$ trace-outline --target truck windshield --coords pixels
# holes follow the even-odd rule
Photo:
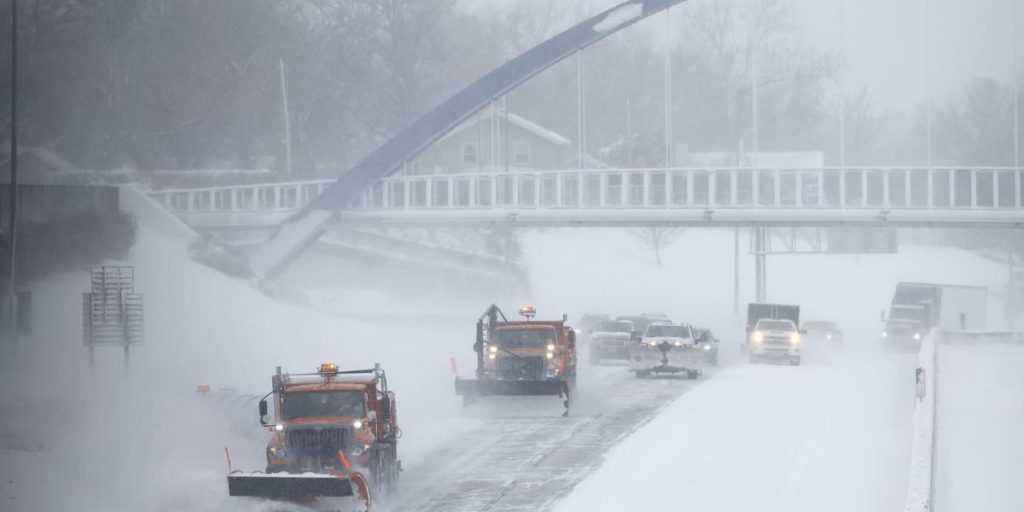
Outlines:
[[[689,326],[663,325],[651,325],[647,330],[645,335],[648,337],[673,337],[692,338]]]
[[[927,322],[927,311],[922,307],[915,307],[911,306],[907,307],[897,307],[895,306],[891,308],[890,315],[890,319],[897,320],[919,322]]]
[[[364,405],[364,394],[360,391],[311,391],[287,393],[285,397],[283,411],[283,419],[290,420],[307,417],[338,416],[361,418],[365,416]]]
[[[757,330],[782,331],[791,331],[795,330],[794,324],[792,322],[781,320],[760,320],[757,325]]]
[[[495,334],[495,343],[500,346],[507,349],[528,348],[539,348],[555,342],[555,331],[551,328],[532,328],[528,329],[514,329],[498,330]]]
[[[631,333],[633,329],[633,324],[630,322],[604,322],[596,325],[593,332],[603,332],[626,333]]]

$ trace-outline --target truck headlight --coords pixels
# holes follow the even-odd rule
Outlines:
[[[921,337],[920,333],[917,333],[915,332],[913,337],[915,341],[916,340],[920,340],[921,338]]]
[[[282,432],[285,428],[286,427],[282,424],[277,424],[274,426],[274,430],[278,432]]]
[[[800,342],[800,335],[797,333],[792,333],[790,337],[790,344],[793,345],[798,345]]]
[[[554,356],[553,352],[548,351],[546,355],[547,359],[551,360],[552,358],[553,360]]]
[[[493,345],[488,348],[488,349],[490,353],[494,354],[497,352],[498,348],[497,346],[493,346]]]
[[[759,331],[755,331],[753,335],[752,339],[754,343],[759,343],[763,342],[764,336],[763,332]]]
[[[703,348],[704,350],[709,351],[711,350],[711,346],[707,344],[705,344]]]
[[[358,430],[359,428],[360,430],[363,426],[363,421],[358,419],[353,422],[353,427]]]
[[[883,331],[882,334],[882,338],[887,337],[887,331]]]
[[[546,346],[548,352],[554,351],[555,347],[554,344],[548,344],[547,347]]]

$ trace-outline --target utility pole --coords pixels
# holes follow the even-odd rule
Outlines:
[[[734,228],[734,282],[733,293],[734,297],[733,304],[734,314],[738,314],[739,310],[739,259],[740,253],[739,249],[740,239],[740,229],[738,226]]]
[[[10,328],[9,335],[12,349],[16,352],[18,347],[18,328],[17,321],[18,317],[17,296],[15,280],[16,274],[16,256],[17,224],[16,220],[18,195],[17,188],[17,163],[18,158],[17,145],[17,14],[17,0],[12,0],[12,30],[11,53],[11,105],[10,163],[11,181],[9,196],[9,231],[10,235],[9,252],[10,265],[8,297],[9,302]]]
[[[290,119],[283,59],[279,60],[280,79],[283,108],[285,134],[286,170],[288,178],[293,178],[292,159],[292,155],[290,125]]]
[[[847,95],[845,79],[846,63],[845,28],[845,0],[839,0],[840,41],[841,53],[841,67],[839,72],[840,88],[839,133],[839,163],[840,169],[845,169],[845,158],[846,154],[845,141],[845,124]]]
[[[1020,169],[1020,146],[1019,111],[1020,81],[1019,73],[1018,46],[1018,34],[1017,30],[1018,24],[1017,0],[1012,0],[1013,10],[1013,33],[1012,40],[1013,46],[1012,53],[1013,63],[1012,67],[1013,71],[1013,78],[1012,82],[1014,91],[1014,165],[1015,169]]]
[[[926,105],[926,162],[929,169],[932,167],[932,111],[931,56],[930,42],[931,24],[931,9],[930,0],[925,0],[925,35],[924,39],[925,51],[924,65],[925,69]]]
[[[673,166],[672,157],[673,132],[672,117],[672,91],[671,68],[672,35],[671,30],[671,9],[667,8],[665,11],[665,17],[666,21],[664,66],[665,82],[665,163],[664,167],[668,168]]]
[[[577,145],[578,143],[578,170],[582,170],[584,165],[584,159],[586,139],[585,123],[586,125],[585,106],[584,70],[583,49],[577,50],[577,74],[578,86],[577,90],[578,136]]]

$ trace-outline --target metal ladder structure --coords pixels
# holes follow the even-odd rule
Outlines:
[[[129,266],[104,266],[93,268],[91,274],[91,292],[83,294],[83,340],[89,351],[90,364],[94,363],[94,349],[98,346],[123,346],[125,368],[129,367],[130,347],[141,346],[144,340],[144,319],[143,294],[134,292],[134,268]]]

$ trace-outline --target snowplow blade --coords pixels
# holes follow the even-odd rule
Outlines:
[[[256,475],[231,475],[227,477],[230,496],[242,496],[272,498],[303,498],[326,497],[345,497],[354,495],[352,483],[349,479],[344,477],[312,475],[260,474]]]
[[[567,382],[560,380],[492,380],[456,379],[455,384],[456,395],[473,397],[480,396],[534,396],[563,395],[568,393]]]

